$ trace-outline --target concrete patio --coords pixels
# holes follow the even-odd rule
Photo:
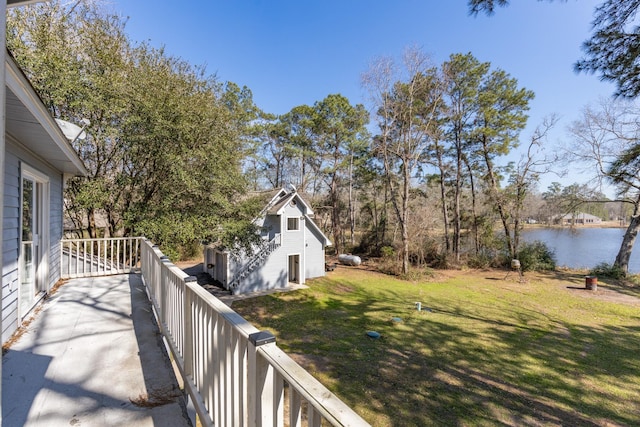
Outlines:
[[[105,277],[70,280],[48,299],[20,337],[2,358],[2,426],[191,426],[185,403],[153,317],[140,275],[132,274]]]

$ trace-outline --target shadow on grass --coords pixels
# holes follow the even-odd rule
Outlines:
[[[425,297],[425,303],[432,311],[416,311],[407,295],[391,290],[373,295],[366,288],[340,282],[333,295],[311,290],[294,294],[270,296],[234,305],[234,309],[252,322],[277,332],[279,346],[290,353],[307,355],[309,364],[322,359],[322,366],[314,365],[312,370],[326,385],[374,426],[527,425],[565,425],[593,427],[609,423],[624,425],[640,425],[640,414],[634,410],[640,402],[640,324],[629,325],[592,327],[558,320],[544,313],[505,302],[463,300],[452,304],[452,300]],[[573,283],[584,276],[562,273],[560,280]],[[381,333],[381,339],[371,339],[366,336],[368,329]],[[401,323],[391,322],[393,316],[401,316]]]

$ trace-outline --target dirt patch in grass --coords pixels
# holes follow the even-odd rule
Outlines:
[[[618,303],[637,306],[640,306],[640,287],[634,283],[635,277],[628,281],[612,280],[606,278],[602,278],[598,280],[597,290],[590,290],[586,288],[585,276],[589,275],[587,271],[579,271],[561,269],[550,272],[546,272],[530,273],[534,281],[546,283],[564,285],[566,290],[576,296],[600,300],[601,301]]]
[[[296,353],[287,353],[292,359],[306,370],[313,374],[316,373],[326,373],[330,372],[330,359],[326,357],[322,356],[306,354]]]
[[[596,299],[603,301],[632,305],[636,306],[640,306],[640,298],[636,296],[623,293],[616,289],[611,289],[607,288],[602,285],[599,285],[596,291],[584,289],[568,288],[570,293],[571,292],[582,297]]]
[[[520,282],[518,274],[504,270],[489,269],[475,270],[441,270],[431,282],[445,282],[451,280],[466,279],[472,281],[481,278],[496,282],[496,285],[506,289],[523,289],[527,285],[545,284],[559,287],[577,296],[611,302],[633,305],[640,305],[640,288],[631,282],[611,281],[604,279],[599,282],[596,291],[586,289],[585,282],[586,271],[559,270],[548,272],[526,272],[523,276],[524,281]]]

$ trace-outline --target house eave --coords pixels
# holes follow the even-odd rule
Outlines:
[[[43,0],[7,0],[7,4],[6,2],[8,8],[22,6],[36,3],[43,2]]]
[[[275,198],[270,203],[266,212],[266,214],[273,215],[282,215],[287,204],[295,200],[296,203],[299,203],[303,206],[302,211],[305,215],[312,217],[315,214],[311,208],[297,192],[293,192],[286,195],[280,196],[280,199]]]
[[[274,204],[270,206],[267,210],[267,214],[272,215],[283,215],[285,206],[292,201],[295,197],[295,192],[282,197]]]
[[[44,104],[29,81],[8,51],[5,62],[6,78],[6,118],[5,131],[32,152],[37,154],[54,168],[68,175],[87,175],[88,171],[81,160]]]

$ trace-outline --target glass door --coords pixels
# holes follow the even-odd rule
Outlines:
[[[37,292],[36,279],[36,262],[38,258],[38,230],[37,214],[36,210],[37,206],[36,199],[37,186],[35,180],[25,176],[22,180],[21,209],[21,237],[20,270],[20,315],[22,317],[30,310],[34,303]]]

